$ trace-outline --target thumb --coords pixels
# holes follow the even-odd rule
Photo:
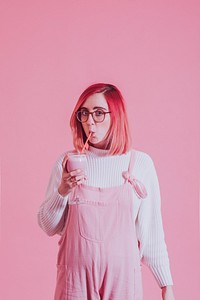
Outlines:
[[[65,171],[67,171],[66,166],[67,160],[69,159],[69,155],[67,155],[69,154],[65,155],[64,160],[63,158],[62,165],[63,171],[67,172]]]

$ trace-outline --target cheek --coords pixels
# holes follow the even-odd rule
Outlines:
[[[110,127],[110,119],[108,120],[106,120],[105,124],[104,122],[103,131],[104,136],[108,131]]]
[[[87,133],[87,128],[86,124],[83,123],[82,126],[84,132]]]

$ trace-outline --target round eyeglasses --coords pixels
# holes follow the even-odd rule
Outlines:
[[[87,111],[89,110],[83,109],[76,112],[76,117],[78,121],[82,123],[87,122],[88,119],[90,114],[91,114],[93,119],[96,123],[100,123],[104,121],[106,113],[107,114],[112,112],[107,111],[109,112],[106,112],[101,109],[98,109],[92,112]]]

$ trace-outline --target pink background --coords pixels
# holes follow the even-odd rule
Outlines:
[[[2,155],[1,230],[1,250],[2,264],[1,269],[2,299],[9,300],[13,299],[46,300],[53,299],[56,273],[57,237],[48,238],[38,226],[36,215],[43,198],[53,163],[62,152],[72,147],[69,126],[69,118],[73,107],[80,93],[89,85],[96,82],[108,82],[117,85],[121,90],[127,102],[134,143],[134,148],[149,153],[153,159],[157,170],[161,189],[163,220],[173,276],[176,299],[189,300],[198,298],[200,272],[199,217],[198,189],[199,185],[199,141],[200,51],[200,2],[193,0],[144,1],[118,0],[88,0],[48,1],[2,0],[0,9],[2,26],[1,41],[1,71]],[[153,277],[145,266],[143,270],[144,292],[144,300],[160,300],[160,291]]]

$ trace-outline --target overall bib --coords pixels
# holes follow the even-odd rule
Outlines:
[[[123,174],[125,181],[123,185],[109,188],[98,188],[85,185],[77,186],[73,191],[68,202],[69,208],[64,231],[59,243],[59,251],[57,261],[57,281],[54,300],[95,300],[99,299],[106,300],[142,300],[142,291],[141,272],[138,243],[135,231],[135,223],[133,217],[133,203],[136,196],[133,192],[133,188],[140,198],[144,198],[141,190],[145,191],[144,185],[135,179],[130,179],[129,175],[132,170],[134,161],[132,152],[128,171]]]

